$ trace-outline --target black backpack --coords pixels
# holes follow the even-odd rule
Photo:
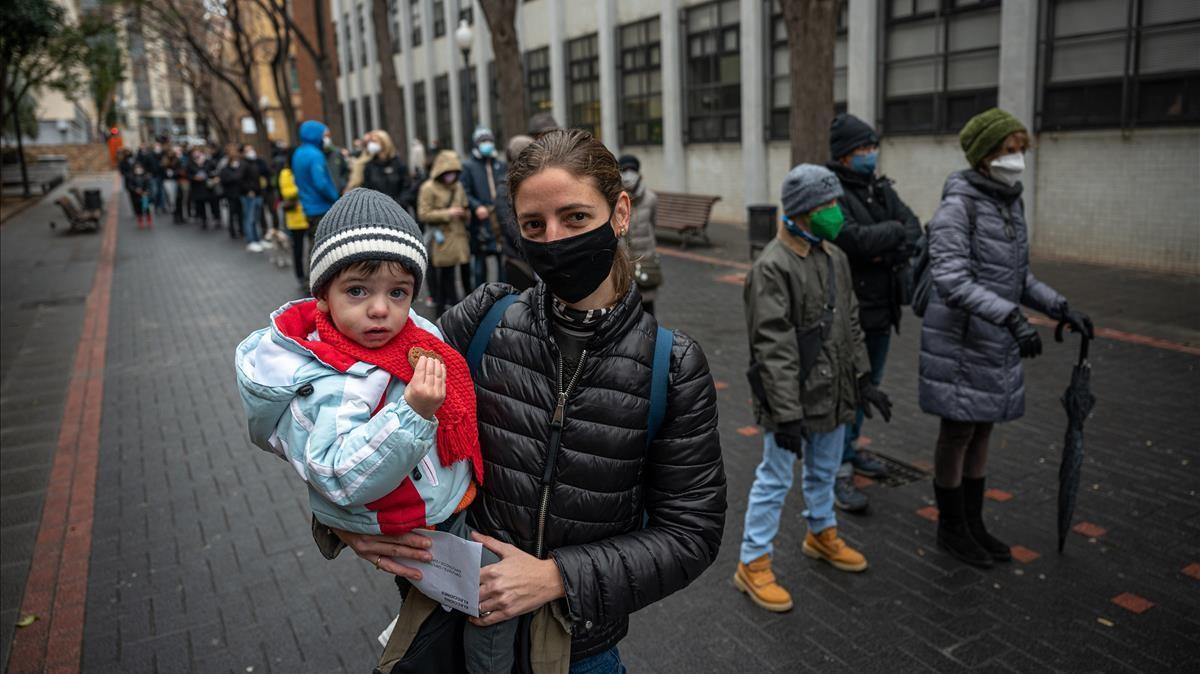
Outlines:
[[[911,306],[914,314],[919,317],[923,317],[930,301],[933,285],[927,232],[919,238],[916,244],[918,251],[911,266],[913,285]],[[968,198],[961,200],[968,214],[968,235],[970,243],[971,256],[974,257],[974,243],[973,239],[976,221],[976,208],[974,200]]]

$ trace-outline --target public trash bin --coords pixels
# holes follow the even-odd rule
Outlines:
[[[748,209],[748,230],[751,260],[774,238],[777,227],[778,208],[774,205],[750,205]]]

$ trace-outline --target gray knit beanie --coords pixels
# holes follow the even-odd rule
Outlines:
[[[410,215],[391,198],[377,191],[358,187],[339,198],[322,218],[316,230],[310,269],[310,288],[314,296],[344,268],[354,263],[372,260],[397,261],[415,277],[414,297],[418,294],[428,262],[428,254],[419,228]]]
[[[843,192],[840,181],[829,169],[813,164],[801,164],[792,168],[786,175],[782,185],[781,198],[784,214],[790,217],[807,213],[826,203],[842,196]]]

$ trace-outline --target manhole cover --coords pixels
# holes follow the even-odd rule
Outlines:
[[[929,475],[926,471],[894,458],[876,452],[875,457],[888,467],[888,476],[877,481],[888,487],[899,487],[914,482],[928,479]]]

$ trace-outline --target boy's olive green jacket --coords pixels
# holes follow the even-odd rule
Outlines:
[[[775,239],[766,246],[747,275],[744,290],[745,310],[752,361],[764,364],[762,376],[769,411],[758,400],[754,401],[757,422],[772,433],[785,423],[801,420],[809,432],[827,432],[854,420],[858,399],[857,378],[869,374],[870,367],[849,265],[845,254],[833,244],[825,241],[817,248],[789,233],[781,225]],[[836,281],[835,311],[831,330],[806,380],[800,382],[801,366],[797,331],[817,324],[821,319],[826,299],[830,257]]]

